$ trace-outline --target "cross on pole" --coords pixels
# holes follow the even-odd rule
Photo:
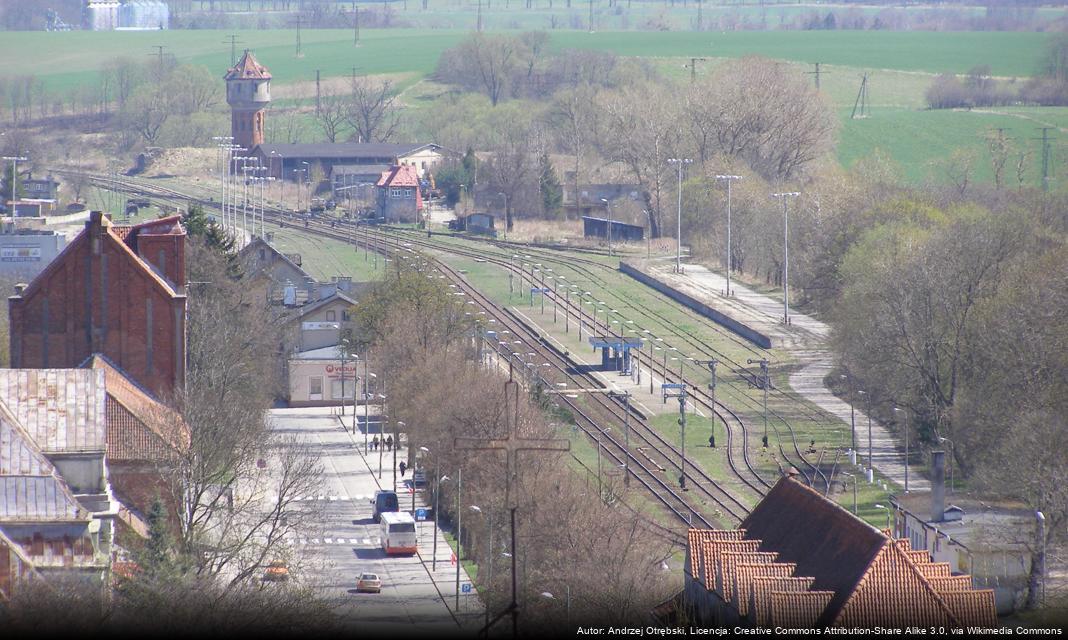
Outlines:
[[[511,378],[504,383],[505,416],[508,421],[508,433],[507,437],[486,439],[463,437],[454,438],[454,444],[457,449],[472,450],[502,450],[506,452],[506,503],[510,511],[511,535],[511,567],[512,597],[509,606],[486,625],[481,633],[488,633],[488,629],[505,615],[512,615],[513,636],[517,636],[518,603],[516,545],[516,512],[518,507],[512,489],[513,478],[517,476],[518,454],[523,451],[570,451],[570,441],[564,439],[520,437],[518,430],[519,383]]]

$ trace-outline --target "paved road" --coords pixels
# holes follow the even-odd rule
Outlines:
[[[803,367],[789,376],[789,383],[794,390],[846,424],[850,425],[850,405],[834,395],[822,382],[833,367],[833,356],[825,344],[831,332],[829,326],[812,317],[791,311],[791,326],[782,325],[783,303],[756,292],[732,280],[731,285],[734,295],[730,300],[721,295],[727,284],[724,277],[700,265],[684,264],[684,274],[672,273],[673,264],[654,262],[647,268],[661,280],[768,335],[774,347],[787,350]],[[904,487],[905,471],[903,449],[888,429],[877,421],[871,420],[872,457],[875,469],[900,487]],[[855,416],[858,451],[862,458],[868,458],[868,418],[858,405]],[[909,470],[909,491],[927,491],[931,487],[914,458]]]
[[[458,624],[443,600],[456,590],[444,594],[439,591],[419,556],[387,557],[381,549],[378,526],[372,522],[371,497],[378,488],[377,459],[365,462],[351,436],[342,429],[337,417],[327,409],[276,409],[271,412],[272,429],[303,439],[319,451],[324,469],[321,488],[314,494],[302,499],[319,507],[315,523],[289,540],[299,560],[294,563],[295,578],[304,580],[321,591],[323,596],[335,604],[337,613],[348,623],[362,631],[395,632],[402,628],[406,634],[430,635],[457,634]],[[378,573],[384,583],[381,594],[355,593],[355,581],[362,570]],[[382,484],[392,489],[392,459],[390,455],[385,462]],[[420,547],[430,544],[431,528],[420,527]],[[449,551],[443,540],[439,539],[439,556]],[[402,509],[407,505],[406,495],[402,495]],[[362,444],[362,434],[356,438]]]

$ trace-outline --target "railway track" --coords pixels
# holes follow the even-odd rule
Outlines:
[[[581,418],[575,422],[586,433],[601,440],[610,459],[621,466],[627,460],[631,475],[680,521],[693,526],[714,526],[688,498],[662,479],[663,471],[680,465],[672,461],[679,453],[645,422],[644,416],[632,412],[633,435],[648,446],[644,459],[631,451],[615,436],[602,430],[597,420],[576,402],[565,396],[561,399],[572,414]],[[555,372],[571,380],[571,384],[588,385],[594,383],[593,378],[576,376],[571,370],[573,364],[543,341],[536,330],[517,320],[471,286],[459,272],[439,260],[431,259],[437,268],[458,286],[464,287],[464,294],[472,298],[502,326],[508,326],[515,336],[525,336],[523,344],[545,357]],[[698,491],[714,504],[718,513],[733,520],[741,520],[749,508],[699,468],[690,463],[687,476],[698,481]],[[106,188],[132,192],[166,201],[186,203],[196,201],[210,208],[219,204],[192,198],[180,192],[153,185],[140,185],[135,182],[90,176]],[[393,248],[383,246],[379,238],[369,238],[366,231],[341,232],[323,225],[309,225],[308,230],[345,242],[357,242],[366,250],[374,243],[373,250],[396,254],[403,249],[414,251],[409,247],[402,247],[398,238]],[[611,416],[617,422],[623,422],[622,407],[601,394],[591,394],[599,410]],[[540,372],[535,376],[542,386],[551,388],[556,384]],[[506,357],[513,358],[515,351],[498,343],[495,348]],[[278,219],[280,212],[267,210],[267,218]],[[673,542],[682,542],[676,532]]]

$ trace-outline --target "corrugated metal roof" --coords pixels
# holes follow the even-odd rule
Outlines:
[[[28,435],[24,433],[5,406],[0,403],[0,476],[15,475],[37,475],[41,476],[50,475],[54,472],[54,467],[40,451],[34,447]]]
[[[47,453],[91,451],[104,451],[106,447],[106,392],[104,371],[99,369],[0,369],[0,402],[4,403],[38,448]]]

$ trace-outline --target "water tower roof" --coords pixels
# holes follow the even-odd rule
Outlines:
[[[224,80],[245,79],[270,79],[271,75],[264,66],[259,63],[247,48],[237,64],[229,70]]]

